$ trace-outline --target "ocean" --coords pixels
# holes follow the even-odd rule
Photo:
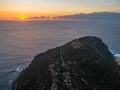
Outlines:
[[[105,43],[108,45],[110,51],[114,53],[116,57],[120,57],[120,19],[82,19],[80,20],[45,20],[39,21],[41,20],[27,21],[7,21],[1,20],[0,23],[0,90],[11,90],[11,85],[12,83],[22,70],[27,67],[32,60],[33,60],[34,56],[47,50],[52,48],[60,46],[74,39],[79,38],[85,36],[95,36],[100,37],[103,41]]]

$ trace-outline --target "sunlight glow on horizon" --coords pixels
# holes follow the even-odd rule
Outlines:
[[[22,16],[21,15],[20,20],[25,20],[25,18],[26,17]]]
[[[12,19],[17,18],[24,17],[24,19],[29,17],[38,16],[57,16],[68,15],[80,13],[84,13],[101,12],[120,12],[120,0],[100,0],[102,1],[94,0],[63,0],[33,0],[35,1],[31,0],[0,0],[0,12],[1,10],[0,18],[7,18],[5,19],[14,18]]]

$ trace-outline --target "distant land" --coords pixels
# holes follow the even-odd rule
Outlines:
[[[120,13],[114,12],[95,12],[87,14],[82,13],[78,14],[70,15],[56,16],[52,17],[46,16],[38,16],[26,18],[27,19],[120,19]]]

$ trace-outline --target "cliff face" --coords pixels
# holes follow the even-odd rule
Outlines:
[[[13,90],[120,90],[120,77],[118,72],[118,68],[115,62],[114,63],[114,58],[112,54],[109,52],[108,48],[102,41],[102,40],[96,37],[87,36],[87,37],[80,38],[72,41],[60,47],[55,48],[47,51],[36,56],[28,68],[27,68],[23,71],[21,73],[15,81],[14,80],[13,86]]]

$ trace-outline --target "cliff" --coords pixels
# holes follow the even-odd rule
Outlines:
[[[88,36],[82,38],[76,39],[62,46],[51,49],[43,53],[37,55],[28,67],[24,70],[21,73],[14,82],[13,85],[13,90],[120,90],[120,77],[116,63],[115,64],[113,55],[109,52],[108,47],[104,44],[100,38]]]

